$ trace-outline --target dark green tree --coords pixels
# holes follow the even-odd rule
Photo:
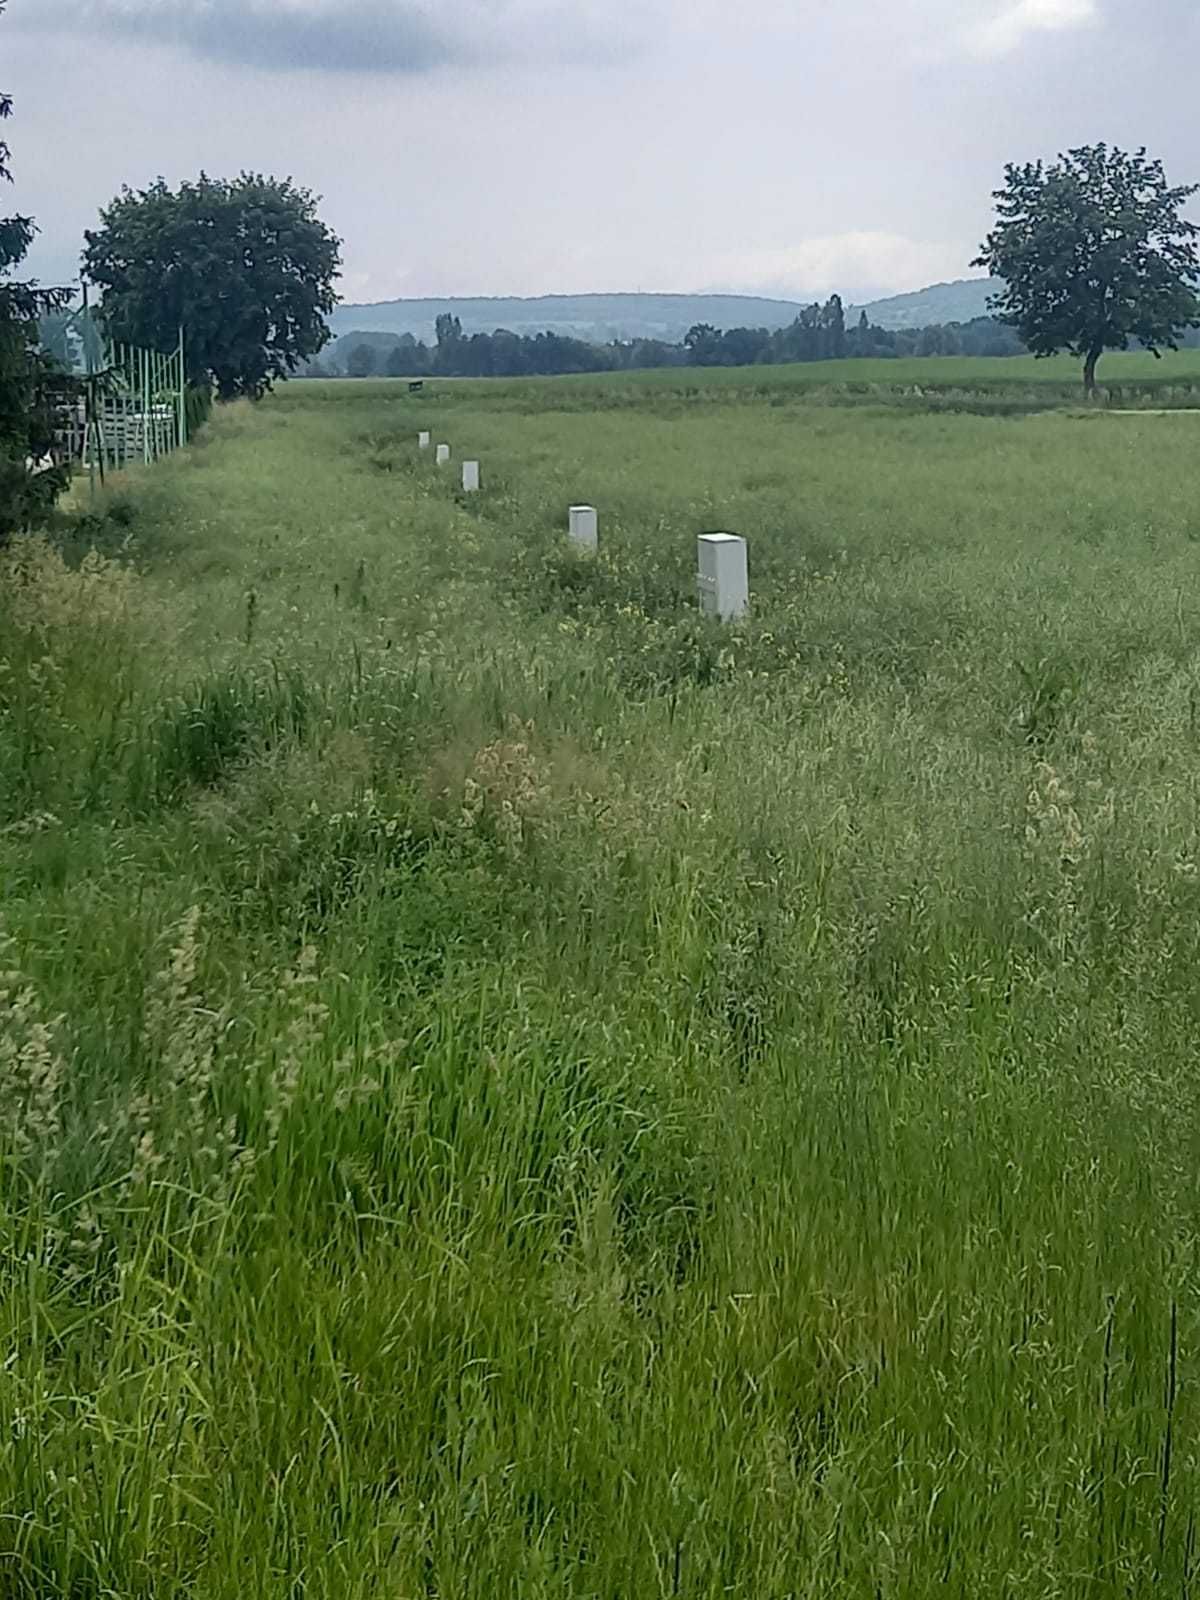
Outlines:
[[[464,369],[469,341],[464,339],[461,321],[458,317],[449,313],[441,313],[435,320],[436,348],[436,368],[438,372],[447,375],[461,374]]]
[[[770,337],[769,330],[739,327],[725,331],[721,337],[717,357],[721,365],[744,366],[752,365],[763,359],[769,347]]]
[[[684,346],[688,353],[688,364],[700,366],[720,364],[722,332],[711,324],[695,324],[688,331],[684,339]]]
[[[411,356],[403,345],[397,345],[389,351],[384,368],[385,375],[392,378],[407,376],[412,371]]]
[[[839,360],[844,358],[847,351],[844,306],[840,296],[835,293],[830,298],[823,310],[825,358]]]
[[[67,397],[69,386],[40,348],[38,318],[62,309],[66,295],[41,289],[33,282],[15,281],[11,275],[26,256],[36,231],[32,219],[19,215],[0,219],[0,543],[47,511],[67,482],[67,469],[53,462],[55,406]],[[10,181],[9,146],[0,140],[0,179]],[[12,114],[12,98],[0,92],[0,122]],[[0,14],[5,9],[5,0],[0,0]]]
[[[794,359],[804,362],[820,360],[823,350],[823,317],[821,309],[816,302],[803,309],[792,325],[790,329]]]
[[[1200,305],[1195,288],[1200,262],[1195,241],[1200,230],[1181,213],[1198,186],[1169,187],[1161,163],[1148,158],[1144,149],[1132,154],[1101,144],[1073,149],[1050,164],[1007,165],[1003,188],[995,192],[998,220],[974,263],[1005,283],[991,307],[1000,321],[1016,329],[1025,345],[1039,357],[1066,351],[1084,360],[1084,390],[1094,394],[1097,362],[1107,349],[1126,349],[1135,340],[1158,356],[1163,348],[1176,348],[1177,334],[1200,320]]]
[[[463,338],[463,331],[460,317],[448,313],[443,313],[438,315],[435,321],[436,340],[439,347],[449,347],[460,343]]]
[[[185,333],[189,378],[198,385],[215,384],[220,398],[259,397],[326,346],[330,336],[325,319],[337,303],[334,285],[340,266],[340,241],[318,217],[315,197],[291,182],[244,172],[237,180],[215,180],[203,175],[173,192],[162,178],[141,193],[126,188],[101,214],[101,228],[86,233],[85,272],[103,291],[102,313],[114,338],[167,352],[174,347],[181,326]]]
[[[497,375],[520,376],[529,370],[526,348],[529,341],[507,329],[496,329],[491,337],[493,370]]]
[[[377,370],[377,357],[375,349],[365,343],[360,343],[352,348],[347,358],[346,369],[348,377],[361,379],[371,377]]]

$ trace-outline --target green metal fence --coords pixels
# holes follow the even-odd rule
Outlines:
[[[150,464],[187,443],[186,372],[182,332],[176,350],[169,355],[121,344],[111,346],[105,367],[85,376],[82,465],[104,471],[122,469],[134,463]]]
[[[41,340],[57,362],[77,378],[80,398],[63,412],[59,434],[60,457],[102,482],[108,472],[122,470],[136,463],[148,465],[184,446],[188,437],[186,360],[182,328],[175,348],[168,353],[111,341],[90,308],[85,287],[77,307],[43,322]]]

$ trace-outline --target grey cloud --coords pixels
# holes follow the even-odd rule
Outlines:
[[[201,55],[227,62],[259,67],[388,72],[420,71],[442,64],[452,56],[447,43],[421,14],[405,11],[386,15],[381,5],[356,5],[340,18],[318,13],[283,15],[256,9],[219,15],[210,7],[192,17],[125,22],[125,31],[145,40],[152,31],[164,42],[184,46]]]
[[[622,55],[622,35],[603,14],[603,5],[558,0],[375,0],[26,0],[12,16],[26,31],[76,33],[171,46],[191,54],[224,63],[275,71],[306,70],[384,74],[422,73],[449,64],[478,65],[510,59],[601,60]]]
[[[991,195],[1006,161],[1038,158],[1101,137],[1128,148],[1145,143],[1177,184],[1199,177],[1192,82],[1200,29],[1197,0],[1095,0],[1096,21],[1070,30],[1033,29],[1007,54],[984,56],[964,47],[963,33],[1014,8],[1014,0],[544,0],[11,0],[0,24],[1,85],[18,89],[15,207],[35,214],[43,230],[33,271],[51,280],[120,183],[209,171],[288,170],[325,197],[330,221],[347,240],[347,293],[359,301],[409,294],[541,292],[640,287],[781,290],[807,298],[831,286],[856,299],[960,274],[992,221]],[[335,120],[305,115],[313,90],[286,69],[329,68],[321,87]],[[553,62],[602,60],[627,57],[620,71],[562,71]],[[77,128],[87,105],[87,133],[62,160],[63,129]],[[855,85],[855,115],[847,116],[846,84]]]

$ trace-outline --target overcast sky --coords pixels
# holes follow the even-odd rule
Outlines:
[[[853,301],[963,275],[990,219],[990,196],[1005,163],[1100,139],[1151,148],[1176,183],[1200,178],[1200,145],[1194,111],[1200,25],[1197,0],[411,0],[12,0],[0,23],[0,86],[17,98],[9,127],[18,207],[35,214],[42,231],[33,266],[46,281],[73,276],[84,229],[121,185],[251,169],[291,176],[323,195],[323,214],[345,240],[344,296],[355,301],[417,295],[716,289],[809,296],[837,290]]]

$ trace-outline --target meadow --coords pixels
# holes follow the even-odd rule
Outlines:
[[[419,1600],[745,1596],[745,1600],[1111,1597],[1196,1594],[1200,1489],[1200,416],[1023,413],[982,377],[931,361],[856,395],[803,369],[487,384],[297,383],[261,405],[225,407],[186,453],[118,480],[0,561],[0,1597]],[[722,527],[749,539],[753,616],[731,628],[695,609],[695,534]],[[483,464],[478,498],[415,449],[420,427]],[[567,548],[566,509],[581,500],[601,509],[599,557]],[[1160,376],[1183,393],[1200,367],[1181,355]],[[1110,360],[1108,379],[1143,383],[1143,357]]]
[[[945,357],[830,361],[740,368],[670,368],[621,374],[577,375],[557,380],[555,408],[580,405],[599,410],[647,401],[652,392],[660,405],[675,400],[693,402],[709,397],[729,402],[782,404],[802,396],[810,403],[840,407],[883,404],[894,410],[1030,414],[1042,410],[1080,408],[1083,398],[1080,362],[1066,355],[1046,360],[1025,356],[1012,358]],[[1200,350],[1173,352],[1158,358],[1147,352],[1108,355],[1100,364],[1098,377],[1102,407],[1138,409],[1194,409],[1200,406]],[[539,408],[540,401],[523,380],[498,380],[492,387]]]

